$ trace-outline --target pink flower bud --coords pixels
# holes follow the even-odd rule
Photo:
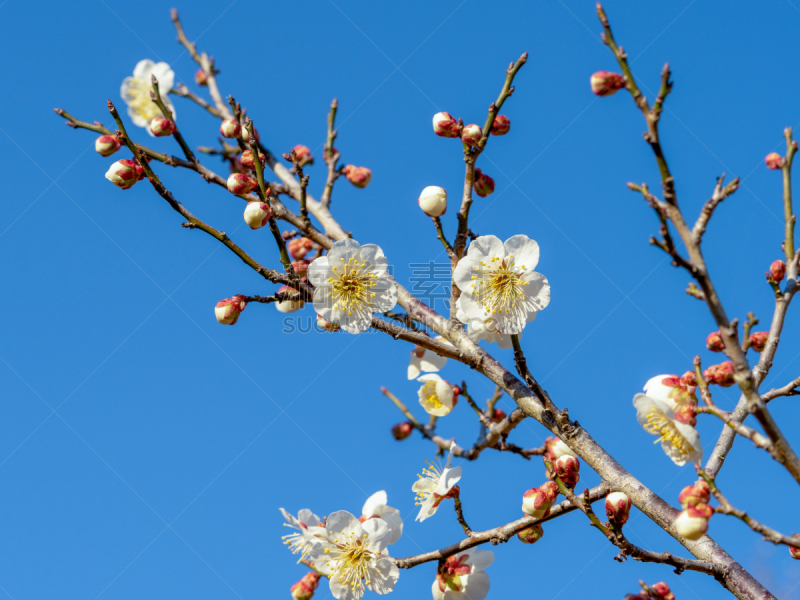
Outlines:
[[[303,145],[299,144],[293,147],[294,152],[295,151],[298,162],[301,167],[307,164],[314,164],[314,159],[311,155],[311,150],[307,147]]]
[[[462,142],[469,146],[476,146],[483,136],[481,127],[476,124],[471,124],[463,127],[461,133]]]
[[[95,140],[95,150],[102,156],[107,157],[118,151],[121,147],[121,141],[114,135],[102,135]]]
[[[686,386],[697,386],[696,373],[693,369],[683,374],[680,379],[681,383]]]
[[[727,361],[717,365],[712,365],[704,371],[704,377],[709,384],[716,384],[722,387],[731,387],[735,382],[733,377],[734,373],[734,368],[731,361]]]
[[[592,92],[599,96],[609,96],[614,94],[625,87],[625,80],[623,76],[619,74],[607,71],[598,71],[591,76],[590,83]]]
[[[434,133],[440,137],[455,138],[459,137],[459,130],[457,121],[447,112],[438,112],[433,117],[433,125]]]
[[[792,546],[789,546],[789,550],[791,558],[798,560],[800,560],[800,549]],[[793,539],[800,540],[800,535],[797,534],[793,535]]]
[[[548,515],[551,507],[558,494],[558,487],[556,483],[548,481],[539,488],[532,488],[523,495],[522,511],[526,514],[536,519],[540,519]]]
[[[241,164],[245,167],[253,170],[256,168],[254,158],[252,151],[248,149],[243,152],[241,156]],[[263,153],[259,152],[258,155],[260,162],[263,168],[266,159]]]
[[[293,261],[291,264],[297,276],[304,280],[305,280],[310,262],[304,259]]]
[[[143,173],[143,169],[135,161],[128,159],[121,159],[111,165],[105,176],[108,180],[121,189],[129,189],[138,181]]]
[[[348,165],[343,168],[343,172],[348,180],[357,188],[365,188],[370,183],[372,174],[371,170],[365,167],[357,167],[353,165]]]
[[[706,342],[707,349],[713,352],[722,352],[725,348],[725,346],[719,331],[710,333],[707,337]]]
[[[253,128],[255,140],[251,140],[248,130],[242,126],[241,131],[241,138],[245,144],[255,144],[260,140],[260,136],[257,129],[254,126]]]
[[[495,408],[490,419],[491,423],[499,423],[503,421],[506,417],[506,413],[501,409]]]
[[[245,296],[241,295],[236,295],[231,298],[225,299],[217,303],[215,310],[215,315],[218,322],[224,325],[234,325],[238,320],[239,316],[246,306],[247,302]]]
[[[580,469],[580,462],[578,458],[570,455],[564,455],[557,459],[554,465],[555,474],[561,479],[568,488],[574,488],[580,479],[579,471]]]
[[[494,120],[490,132],[493,135],[499,136],[504,135],[508,133],[510,129],[510,122],[509,118],[503,115],[497,115]]]
[[[606,497],[605,506],[607,516],[610,522],[618,527],[622,527],[626,523],[629,518],[630,510],[632,504],[630,498],[625,494],[621,492],[612,492]]]
[[[575,454],[559,437],[548,437],[545,441],[546,450],[544,456],[545,459],[552,463],[562,456],[568,455],[571,456],[575,456]]]
[[[681,423],[689,425],[693,427],[696,425],[697,421],[696,417],[697,413],[697,406],[691,402],[685,402],[685,403],[678,404],[674,410],[676,420]]]
[[[276,308],[279,312],[286,313],[294,312],[303,308],[305,302],[299,298],[299,292],[288,286],[282,286],[277,293],[289,298],[275,303]]]
[[[659,582],[650,586],[649,587],[650,591],[650,595],[653,600],[676,600],[674,595],[667,584],[663,582]]]
[[[401,422],[392,427],[391,431],[393,436],[396,441],[401,441],[409,437],[413,431],[413,425],[409,422]]]
[[[776,283],[780,283],[784,279],[786,271],[786,265],[783,260],[776,260],[770,265],[769,273]]]
[[[695,484],[684,487],[679,496],[679,501],[682,508],[686,509],[693,506],[701,505],[707,505],[710,499],[710,488],[707,482],[700,478]]]
[[[304,258],[307,253],[313,248],[313,242],[307,238],[296,238],[289,241],[287,245],[288,250],[292,257],[298,260]]]
[[[260,201],[254,201],[248,203],[243,215],[245,221],[252,230],[256,230],[265,226],[272,215],[272,210],[268,204]]]
[[[447,194],[445,189],[437,186],[427,186],[422,191],[418,200],[418,204],[425,214],[431,217],[438,217],[446,213],[447,205]]]
[[[233,119],[227,119],[222,122],[220,129],[220,133],[223,137],[231,139],[240,137],[242,133],[242,128],[240,124],[237,120]]]
[[[757,352],[762,352],[766,345],[767,340],[769,336],[769,332],[753,332],[749,338],[750,342],[750,346]]]
[[[676,518],[675,523],[675,527],[678,534],[690,540],[696,540],[703,536],[708,530],[708,520],[713,515],[713,511],[707,504],[698,504],[700,505],[690,507],[680,512]]]
[[[323,318],[319,313],[317,316],[317,325],[321,328],[327,331],[332,332],[338,332],[341,328],[338,323],[330,322]]]
[[[543,537],[543,529],[541,523],[536,523],[531,526],[518,532],[517,536],[520,541],[525,544],[533,544]]]
[[[149,131],[156,137],[164,137],[172,135],[176,129],[176,125],[172,120],[162,117],[156,117],[149,123]]]
[[[315,571],[310,571],[299,581],[290,588],[291,594],[293,600],[311,600],[319,584],[320,574]]]
[[[779,154],[774,152],[769,154],[765,157],[765,162],[767,167],[772,170],[776,170],[781,169],[785,162],[784,158]]]
[[[195,72],[194,79],[197,85],[202,86],[208,86],[208,77],[206,73],[202,67]]]
[[[473,190],[481,197],[485,197],[493,193],[495,187],[495,183],[493,179],[487,175],[484,174],[480,169],[476,168],[474,177]]]
[[[244,195],[249,193],[255,189],[258,185],[256,180],[243,173],[233,173],[228,178],[227,183],[227,187],[230,192],[236,195]]]

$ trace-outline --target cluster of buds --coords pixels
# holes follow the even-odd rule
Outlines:
[[[248,169],[255,170],[256,167],[252,150],[247,149],[243,152],[240,159],[242,166]],[[263,153],[259,152],[258,157],[261,165],[265,164],[266,157]]]
[[[566,487],[573,489],[580,479],[579,471],[580,469],[580,462],[577,457],[569,455],[562,455],[553,465],[554,474],[562,480]]]
[[[784,261],[779,259],[772,263],[766,276],[768,281],[779,283],[784,279],[786,272],[786,265]]]
[[[619,492],[610,492],[606,498],[605,503],[606,513],[610,523],[619,528],[620,528],[628,521],[632,504],[630,499],[625,493]]]
[[[341,328],[338,323],[328,321],[318,314],[317,317],[317,325],[321,328],[329,332],[333,333],[338,332]]]
[[[679,501],[682,508],[686,509],[690,507],[708,503],[710,500],[710,486],[705,480],[699,479],[695,484],[684,487],[679,495]]]
[[[314,164],[314,159],[309,148],[303,145],[299,144],[293,147],[293,151],[295,152],[295,156],[300,167],[302,167],[308,164]]]
[[[318,586],[321,575],[315,571],[310,571],[300,580],[292,586],[290,590],[293,600],[311,600]]]
[[[299,292],[291,287],[284,285],[278,290],[277,294],[286,299],[274,303],[278,311],[284,313],[289,313],[294,312],[303,308],[305,302],[299,298]]]
[[[704,480],[700,479],[694,484],[683,488],[679,496],[679,501],[683,510],[678,515],[675,522],[676,531],[682,536],[691,540],[697,540],[705,534],[708,528],[708,521],[713,514],[713,510],[708,504],[710,497],[710,485]]]
[[[763,351],[766,345],[767,340],[769,336],[769,332],[761,331],[763,332],[756,332],[752,333],[749,337],[750,347],[759,353]]]
[[[649,380],[645,386],[645,392],[647,396],[667,403],[674,411],[676,420],[684,424],[692,426],[696,425],[696,418],[698,402],[696,395],[696,374],[692,371],[688,371],[681,377],[674,375],[660,375]]]
[[[682,375],[680,379],[681,384],[687,387],[687,388],[692,387],[696,388],[697,384],[696,374],[695,370],[689,370]]]
[[[232,173],[227,180],[227,187],[230,192],[236,195],[245,195],[251,192],[256,188],[258,184],[256,180],[243,173]]]
[[[246,308],[247,300],[244,295],[236,295],[231,298],[224,299],[216,304],[215,309],[215,315],[218,322],[224,325],[234,325],[238,320],[240,313]]]
[[[722,338],[720,333],[717,331],[709,334],[706,340],[706,345],[707,349],[713,352],[723,352],[725,348],[724,342]]]
[[[625,596],[624,600],[638,600],[642,599],[657,600],[675,600],[675,597],[666,583],[661,582],[648,586],[642,581],[639,582],[644,589],[637,594],[629,594]]]
[[[164,137],[172,135],[176,129],[175,123],[171,120],[164,117],[156,117],[149,123],[149,131],[156,137]]]
[[[422,191],[418,199],[418,203],[423,212],[428,216],[433,217],[438,217],[446,213],[447,205],[447,194],[445,189],[437,186],[427,186]]]
[[[102,135],[95,140],[95,148],[97,153],[104,157],[110,156],[117,152],[121,147],[121,141],[116,135]]]
[[[231,139],[239,138],[242,134],[242,129],[241,125],[238,120],[234,119],[225,119],[222,123],[220,127],[220,133],[223,137]]]
[[[140,179],[144,176],[144,171],[142,167],[134,161],[129,159],[121,159],[111,165],[105,176],[111,182],[118,187],[124,190],[129,189]]]
[[[517,536],[520,541],[525,544],[533,544],[543,537],[543,529],[541,523],[536,523],[518,532]]]
[[[785,159],[779,154],[774,152],[768,154],[765,158],[765,163],[768,168],[772,170],[778,170],[782,168],[785,163]]]
[[[473,190],[481,197],[485,197],[493,193],[495,187],[495,183],[493,179],[487,175],[484,174],[480,169],[476,168],[474,171],[474,175]]]
[[[208,75],[202,67],[195,72],[194,79],[197,85],[202,86],[208,86]]]
[[[609,96],[614,94],[625,87],[625,78],[619,74],[607,71],[598,71],[591,76],[590,83],[592,92],[599,96]]]
[[[800,560],[800,549],[793,546],[789,546],[789,550],[791,558],[798,560]],[[800,534],[795,534],[791,537],[794,539],[800,541]]]
[[[459,137],[459,126],[456,120],[447,112],[438,112],[433,117],[433,129],[435,134],[441,137],[454,138]]]
[[[505,412],[499,408],[495,408],[492,412],[490,418],[490,423],[499,423],[503,421],[507,416]]]
[[[503,115],[497,115],[493,121],[490,133],[493,135],[498,136],[504,135],[508,133],[510,129],[510,119]]]
[[[726,362],[708,367],[703,374],[705,380],[710,384],[716,384],[722,387],[729,387],[734,385],[734,367],[731,361],[726,361]]]
[[[290,240],[287,246],[289,252],[292,257],[297,260],[303,259],[310,250],[314,247],[314,243],[308,238],[303,237],[301,238],[297,238]]]
[[[543,456],[545,462],[555,463],[560,458],[567,455],[572,456],[577,456],[559,437],[552,436],[545,439],[545,452]]]
[[[401,441],[409,437],[413,431],[413,426],[411,422],[406,421],[397,424],[392,427],[391,432],[395,440]]]
[[[272,208],[267,204],[260,201],[254,201],[248,203],[243,215],[245,221],[252,230],[260,229],[266,225],[272,215]]]
[[[548,516],[551,507],[559,493],[557,484],[551,481],[547,481],[538,488],[531,488],[523,494],[522,511],[535,519],[541,519]]]
[[[350,183],[354,185],[355,187],[363,189],[370,183],[372,174],[371,169],[364,167],[357,167],[354,165],[346,165],[342,170],[342,172]]]
[[[461,131],[461,141],[468,146],[475,146],[480,142],[483,137],[482,128],[476,124],[470,124],[463,127]]]

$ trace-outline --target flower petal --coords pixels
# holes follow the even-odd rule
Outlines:
[[[467,255],[474,260],[480,261],[486,258],[496,257],[503,258],[506,254],[503,243],[500,239],[493,235],[481,236],[470,243],[467,251]]]
[[[339,323],[342,329],[348,333],[355,334],[362,333],[370,328],[372,319],[372,314],[368,311],[359,308],[349,312],[339,311],[340,316],[337,320],[326,319],[330,321]]]
[[[381,490],[370,496],[365,502],[362,509],[362,515],[367,516],[380,515],[380,510],[386,506],[387,502],[387,495],[385,491]]]
[[[460,596],[461,600],[484,600],[488,594],[490,587],[490,582],[489,575],[482,571],[460,577],[464,586],[463,592]],[[455,599],[456,595],[449,596],[446,589],[445,596],[445,600]]]
[[[441,377],[434,373],[430,373],[420,376],[416,381],[427,382],[431,381],[436,382],[443,381]]]
[[[386,558],[381,558],[376,561],[374,569],[370,569],[369,574],[369,583],[366,587],[371,591],[382,595],[389,593],[394,590],[395,585],[399,577],[399,569],[394,562]]]
[[[334,289],[329,285],[322,285],[315,288],[313,299],[313,305],[316,312],[329,322],[338,322],[342,315],[342,310],[332,308],[334,304],[332,294]]]
[[[327,256],[323,256],[317,258],[309,264],[307,271],[307,277],[310,283],[316,287],[327,284],[329,279],[333,276],[333,272],[330,266],[329,261]]]
[[[458,483],[462,476],[462,470],[460,466],[458,466],[451,469],[445,469],[442,473],[436,490],[434,493],[442,496],[447,494],[452,488],[452,487]]]
[[[371,267],[372,271],[377,277],[381,277],[386,273],[388,266],[388,260],[380,247],[374,244],[366,244],[361,247],[361,258]]]
[[[145,59],[138,62],[134,69],[133,73],[133,77],[139,79],[144,80],[148,80],[155,64],[151,59]]]
[[[301,509],[298,514],[298,520],[302,523],[308,527],[317,526],[321,522],[318,516],[313,513],[310,509]]]
[[[484,550],[472,550],[461,554],[460,553],[459,557],[463,554],[467,554],[468,556],[464,562],[472,567],[472,574],[484,570],[493,564],[494,558],[494,554],[492,551]]]
[[[441,356],[427,349],[420,360],[420,369],[427,372],[433,372],[438,371],[445,366],[447,362],[447,358]]]
[[[507,255],[513,256],[513,260],[516,267],[520,268],[525,272],[530,272],[537,266],[539,259],[540,252],[538,243],[527,236],[522,234],[513,236],[504,242],[504,248]]]
[[[371,293],[376,294],[371,300],[371,311],[374,313],[382,313],[391,310],[396,306],[398,293],[395,284],[387,278],[381,278],[376,281]]]
[[[337,539],[341,536],[348,536],[352,535],[357,538],[361,537],[363,532],[361,524],[357,518],[347,511],[338,511],[331,514],[326,521],[326,529],[329,535],[333,539]]]
[[[412,380],[417,378],[421,373],[421,359],[412,353],[410,361],[408,367],[407,372],[408,380]]]
[[[340,267],[341,261],[347,262],[352,258],[357,260],[361,259],[361,246],[356,240],[349,239],[339,240],[333,244],[327,255],[331,268],[336,267]]]
[[[365,595],[365,588],[362,581],[354,586],[342,577],[342,581],[338,580],[341,578],[335,573],[330,578],[330,587],[331,595],[338,600],[359,600]]]
[[[165,98],[171,88],[172,89],[174,82],[174,73],[170,67],[165,61],[154,64],[150,75],[155,75],[158,80],[160,95]]]
[[[396,543],[402,535],[403,527],[403,521],[399,510],[395,508],[386,506],[381,512],[379,516],[388,524],[391,530],[391,537],[388,543],[390,545]]]
[[[384,550],[389,543],[392,536],[392,532],[387,522],[381,518],[373,518],[365,521],[362,526],[363,531],[367,535],[366,544],[367,549],[372,552],[380,552]]]
[[[453,281],[463,293],[470,293],[472,289],[472,277],[474,274],[480,261],[479,259],[468,256],[464,256],[458,263],[453,273]]]

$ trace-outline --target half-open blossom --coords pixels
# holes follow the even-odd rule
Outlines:
[[[518,532],[517,536],[520,541],[525,544],[533,544],[543,537],[543,528],[540,523],[536,523]]]
[[[771,265],[769,269],[769,274],[776,283],[780,283],[784,279],[786,271],[786,263],[782,260],[775,260]]]
[[[713,352],[721,352],[725,350],[725,345],[721,335],[718,331],[710,333],[707,337],[706,344],[707,349]]]
[[[448,112],[438,112],[433,117],[433,128],[435,134],[441,137],[455,138],[459,137],[459,129],[457,121]]]
[[[307,164],[314,164],[314,159],[309,148],[303,145],[299,144],[293,147],[298,162],[301,167]]]
[[[397,424],[392,427],[391,431],[393,436],[396,441],[401,441],[409,437],[413,431],[414,428],[411,422],[406,421]]]
[[[607,495],[605,502],[605,507],[607,516],[610,522],[618,527],[622,527],[629,519],[630,509],[632,504],[630,499],[625,493],[619,492],[612,492]]]
[[[697,399],[695,395],[695,387],[683,383],[682,379],[675,375],[658,375],[648,380],[643,388],[646,395],[650,397],[661,401],[665,403],[674,410],[679,406],[685,403],[697,404]]]
[[[358,600],[364,596],[365,588],[380,594],[386,594],[393,590],[399,575],[399,569],[385,554],[385,550],[392,533],[386,522],[379,518],[369,519],[362,524],[356,517],[346,511],[337,511],[329,516],[326,523],[327,539],[319,541],[312,550],[311,559],[314,566],[320,573],[329,577],[330,593],[338,600]]]
[[[311,600],[318,585],[321,575],[315,571],[310,571],[289,589],[293,600]]]
[[[248,149],[243,152],[240,159],[242,165],[247,168],[252,170],[256,169],[254,157],[252,150]],[[261,164],[264,165],[266,159],[263,153],[259,152],[258,157]]]
[[[268,204],[260,201],[248,202],[243,214],[244,220],[252,230],[260,229],[266,225],[272,215],[272,210]]]
[[[295,238],[289,241],[287,248],[289,252],[294,259],[303,259],[306,255],[314,246],[314,245],[311,239],[302,237],[304,238]]]
[[[765,158],[765,162],[766,166],[770,169],[775,170],[781,169],[785,162],[782,156],[775,152],[773,152],[768,154]]]
[[[149,127],[152,120],[162,114],[158,106],[150,99],[150,93],[153,89],[152,84],[152,76],[155,75],[158,81],[161,100],[171,111],[174,119],[175,109],[168,95],[173,86],[174,80],[174,73],[166,62],[155,63],[151,60],[145,59],[136,64],[132,77],[126,77],[121,86],[121,97],[128,106],[128,115],[136,126],[147,128],[148,134],[153,135]]]
[[[326,256],[316,258],[308,268],[308,279],[315,287],[313,302],[318,314],[329,321],[338,323],[348,333],[361,333],[370,327],[373,313],[381,313],[391,310],[397,303],[397,289],[393,282],[386,277],[388,262],[380,247],[373,244],[361,245],[353,239],[345,239],[334,243]]]
[[[106,157],[110,156],[116,152],[121,148],[121,140],[115,135],[102,135],[96,139],[95,144],[96,152],[102,156]]]
[[[476,124],[470,124],[463,127],[461,133],[461,138],[463,143],[469,146],[476,146],[483,136],[482,128]]]
[[[434,373],[429,373],[419,377],[417,380],[424,383],[418,391],[419,401],[420,405],[430,414],[439,417],[443,417],[450,413],[457,403],[457,395],[452,385]]]
[[[232,118],[223,120],[220,126],[220,133],[223,137],[231,139],[240,137],[242,133],[242,129],[241,125],[238,120]]]
[[[735,371],[731,361],[726,361],[726,362],[708,367],[703,374],[706,381],[710,384],[716,384],[722,387],[729,387],[735,384],[734,375]]]
[[[648,433],[658,436],[656,442],[660,441],[663,449],[667,455],[676,465],[681,466],[689,462],[702,461],[703,451],[699,435],[695,429],[689,425],[677,421],[673,410],[663,401],[641,394],[636,394],[633,401],[633,405],[637,410],[637,420]]]
[[[412,490],[416,495],[416,504],[421,508],[415,520],[422,522],[435,514],[442,500],[451,497],[451,492],[462,476],[461,467],[451,467],[453,452],[456,442],[452,442],[446,463],[442,469],[440,465],[426,461],[427,466],[423,470],[417,481],[412,485]]]
[[[297,311],[303,308],[305,303],[300,297],[300,295],[298,291],[291,287],[283,285],[278,291],[285,299],[274,303],[277,311],[284,313],[289,313]]]
[[[242,311],[246,308],[247,303],[245,295],[236,295],[231,298],[224,299],[216,304],[215,309],[215,315],[218,322],[224,325],[232,325],[236,323]]]
[[[384,520],[392,531],[388,543],[390,545],[398,541],[402,534],[403,526],[403,521],[399,510],[387,505],[388,499],[385,491],[378,491],[368,498],[362,508],[362,515],[360,519],[362,523],[371,518],[379,518]]]
[[[494,556],[492,551],[470,549],[458,554],[448,557],[437,575],[432,587],[433,600],[484,600],[490,588],[490,578],[484,570],[493,564]]]
[[[713,510],[707,504],[699,504],[695,506],[691,506],[679,513],[675,521],[675,527],[678,534],[690,540],[696,540],[703,536],[708,530],[708,521],[713,514]]]
[[[432,351],[420,346],[415,346],[411,353],[411,358],[408,366],[407,375],[409,380],[416,379],[423,372],[438,372],[447,363],[447,358],[439,355]],[[433,340],[452,347],[452,344],[441,336],[436,336]]]
[[[495,188],[495,182],[491,177],[485,174],[479,169],[476,168],[474,173],[473,186],[474,191],[481,197],[486,197],[491,194],[492,194]]]
[[[566,455],[575,457],[577,454],[571,449],[558,437],[553,436],[546,438],[545,442],[546,450],[543,457],[553,463],[561,457]]]
[[[503,242],[493,235],[479,237],[470,244],[467,253],[459,262],[453,274],[454,281],[462,293],[458,300],[458,308],[470,327],[491,318],[498,332],[511,335],[521,333],[527,322],[532,322],[538,311],[545,309],[550,300],[550,287],[546,278],[533,270],[538,263],[540,246],[525,235],[516,235]]]
[[[418,199],[418,204],[424,213],[431,217],[438,217],[446,213],[447,205],[447,194],[445,189],[438,186],[427,186],[422,191]]]
[[[597,71],[590,78],[590,84],[592,92],[599,96],[609,96],[614,94],[625,87],[625,80],[623,76],[619,74],[607,71]]]
[[[227,180],[227,187],[230,192],[236,195],[246,195],[255,189],[258,184],[256,180],[243,173],[232,173]]]
[[[142,167],[134,161],[129,159],[121,159],[111,165],[105,176],[111,182],[118,187],[125,190],[131,188],[140,178],[143,173]]]
[[[314,545],[321,539],[324,539],[326,533],[323,522],[313,513],[308,509],[301,509],[296,518],[290,514],[285,509],[279,508],[285,520],[284,526],[290,527],[298,531],[282,537],[283,543],[289,547],[290,551],[294,554],[300,554],[300,560],[308,558]]]
[[[323,329],[329,332],[338,332],[341,328],[338,323],[334,323],[326,320],[319,314],[317,320],[317,325]]]
[[[752,333],[749,337],[750,342],[750,346],[757,352],[762,352],[766,345],[767,340],[769,336],[769,332],[764,331],[760,332],[756,332]]]
[[[699,479],[695,484],[684,487],[679,495],[679,501],[683,509],[687,509],[691,506],[696,506],[700,504],[708,504],[710,497],[710,486],[705,480]]]
[[[508,133],[510,129],[510,119],[503,115],[497,115],[494,120],[491,129],[490,133],[493,135],[498,136],[504,135]]]
[[[576,456],[564,455],[557,459],[553,466],[554,472],[563,482],[569,488],[574,488],[580,479],[580,461]]]
[[[547,481],[538,488],[532,488],[526,491],[523,496],[522,511],[526,514],[536,519],[540,519],[548,515],[552,505],[559,493],[558,487],[556,483],[552,481]]]
[[[172,135],[176,129],[175,123],[171,120],[160,116],[152,119],[149,125],[148,131],[155,137],[164,137]]]
[[[371,169],[364,167],[357,167],[354,165],[346,165],[342,170],[348,181],[358,188],[365,188],[370,183],[372,174]]]

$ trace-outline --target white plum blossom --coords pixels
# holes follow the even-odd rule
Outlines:
[[[516,235],[503,242],[495,236],[480,236],[470,244],[466,256],[460,260],[453,274],[453,280],[462,293],[458,300],[459,318],[470,326],[492,319],[497,331],[502,334],[513,335],[521,333],[527,323],[533,321],[538,311],[545,309],[550,301],[550,287],[546,278],[540,273],[533,271],[539,260],[539,245],[525,235]]]
[[[416,494],[416,504],[421,506],[416,519],[421,522],[435,514],[441,502],[451,491],[461,478],[462,474],[461,467],[450,468],[455,442],[452,442],[445,466],[441,469],[431,462],[426,461],[427,466],[422,470],[422,475],[418,475],[418,480],[413,484],[412,489]]]
[[[391,531],[391,536],[388,542],[389,545],[393,544],[398,541],[402,534],[403,526],[403,521],[399,510],[387,505],[388,499],[385,491],[378,491],[367,499],[362,509],[362,517],[359,519],[363,522],[372,518],[379,518],[385,520]]]
[[[698,432],[691,426],[680,422],[676,420],[674,411],[663,401],[641,394],[636,394],[633,401],[634,406],[637,410],[637,420],[648,433],[659,436],[656,442],[661,441],[663,450],[676,465],[682,466],[688,462],[702,461],[703,451]]]
[[[385,550],[393,532],[382,518],[367,519],[363,524],[355,517],[346,511],[337,511],[327,518],[326,527],[327,539],[321,540],[313,547],[311,560],[315,568],[322,574],[328,576],[331,594],[338,600],[359,600],[365,594],[365,588],[381,595],[392,591],[399,576],[399,570],[392,560],[387,557]]]
[[[421,376],[416,380],[424,383],[418,391],[419,402],[426,412],[437,417],[443,417],[450,413],[456,404],[457,398],[453,386],[436,374],[430,373]]]
[[[132,77],[126,77],[121,86],[121,97],[128,106],[128,114],[135,125],[146,128],[149,135],[154,136],[149,127],[151,121],[156,117],[163,116],[160,110],[150,97],[152,87],[151,75],[155,75],[158,81],[161,99],[172,112],[173,120],[175,116],[175,109],[168,96],[168,91],[173,88],[174,78],[174,73],[166,62],[155,63],[151,60],[145,59],[136,64]]]
[[[441,356],[430,350],[424,348],[420,346],[416,346],[412,352],[407,374],[409,380],[416,379],[423,372],[438,372],[447,363],[447,358]],[[443,344],[452,346],[451,342],[446,341],[442,336],[436,336],[434,340]]]
[[[327,255],[315,259],[308,268],[308,279],[315,287],[313,304],[318,314],[328,321],[338,323],[346,332],[355,334],[364,332],[371,326],[372,313],[381,313],[391,310],[397,303],[397,290],[395,285],[386,275],[388,262],[380,247],[373,244],[361,245],[353,239],[345,239],[334,243]]]
[[[492,551],[470,549],[448,558],[437,575],[432,587],[433,600],[483,600],[487,595],[490,588],[490,580],[488,574],[483,571],[494,562],[494,555]]]
[[[494,320],[490,317],[482,321],[477,319],[469,319],[463,311],[458,307],[456,318],[463,323],[467,323],[467,335],[473,343],[478,344],[482,339],[490,343],[496,343],[500,349],[511,349],[513,346],[510,335],[501,333],[497,330]]]
[[[308,509],[301,509],[298,514],[297,518],[288,513],[285,509],[279,508],[286,522],[284,525],[295,529],[298,531],[282,537],[283,543],[287,545],[293,554],[300,554],[300,560],[308,558],[314,545],[325,535],[325,527],[320,518]]]

